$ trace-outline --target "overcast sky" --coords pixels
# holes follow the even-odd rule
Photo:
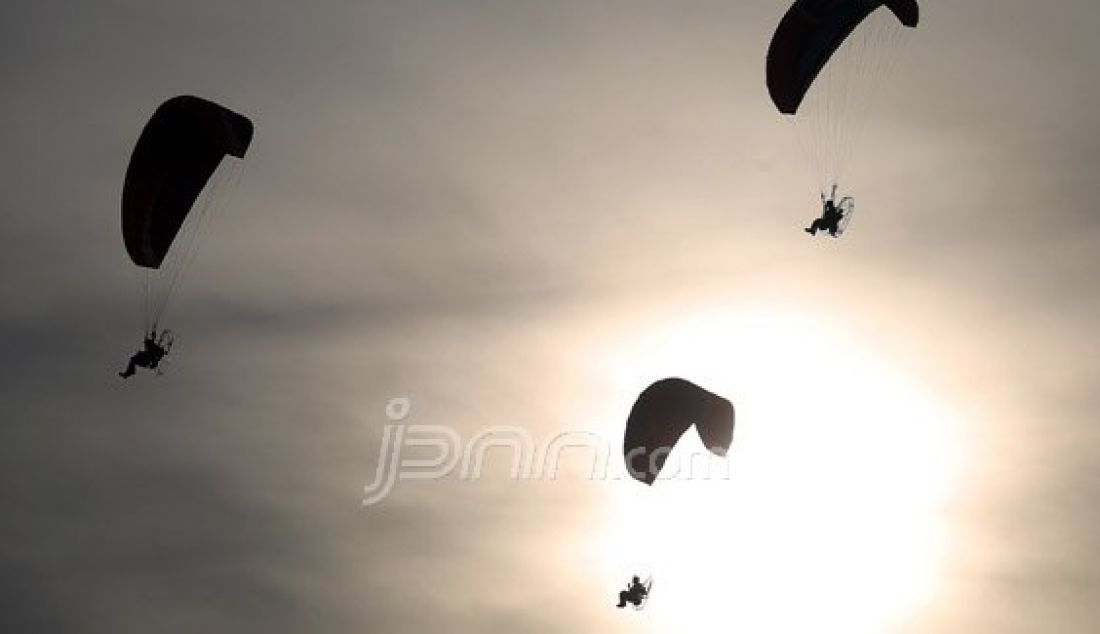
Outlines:
[[[922,21],[874,106],[843,184],[861,209],[842,240],[811,239],[799,230],[817,211],[817,193],[793,134],[769,101],[762,76],[768,40],[788,3],[780,0],[470,0],[165,2],[16,0],[6,3],[0,36],[2,183],[0,190],[0,629],[12,632],[783,632],[1092,633],[1100,619],[1100,431],[1096,430],[1100,248],[1095,182],[1100,174],[1099,6],[1089,0],[922,2]],[[733,482],[690,509],[662,499],[616,514],[635,486],[589,480],[574,468],[555,481],[513,481],[498,463],[481,478],[401,482],[383,503],[362,508],[363,486],[375,477],[389,400],[410,398],[409,423],[445,425],[467,438],[491,426],[518,425],[542,442],[565,430],[587,430],[616,448],[631,401],[650,380],[679,374],[727,396],[738,406]],[[179,93],[201,95],[251,117],[257,129],[238,186],[203,238],[167,320],[178,336],[165,376],[116,377],[141,340],[140,277],[125,254],[118,225],[121,182],[139,130],[160,102]],[[649,610],[626,614],[610,606],[647,544],[665,559]],[[659,538],[644,525],[667,516]]]

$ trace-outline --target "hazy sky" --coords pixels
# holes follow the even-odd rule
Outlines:
[[[817,194],[793,135],[766,97],[763,53],[787,1],[479,0],[164,2],[14,0],[0,27],[1,116],[0,311],[0,630],[15,632],[548,632],[1093,633],[1100,619],[1099,437],[1097,419],[1100,221],[1093,207],[1100,152],[1096,2],[923,1],[922,23],[872,112],[844,184],[861,209],[843,240],[811,239],[799,230],[816,212]],[[632,483],[587,480],[578,460],[554,481],[512,481],[502,460],[479,479],[401,482],[383,503],[362,508],[363,487],[375,476],[389,399],[410,398],[410,423],[446,425],[465,438],[496,425],[520,426],[541,442],[569,429],[591,432],[616,447],[630,402],[650,380],[683,375],[731,398],[739,410],[728,482],[670,482],[655,497]],[[141,340],[140,281],[122,246],[118,220],[121,179],[138,132],[158,103],[177,94],[200,94],[250,116],[257,128],[239,186],[205,238],[167,320],[179,338],[165,377],[115,375]],[[651,565],[658,582],[646,612],[614,610],[615,592],[636,567]]]

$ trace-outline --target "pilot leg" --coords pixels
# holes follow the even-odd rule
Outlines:
[[[119,373],[120,377],[127,378],[134,375],[136,371],[135,368],[135,360],[132,356],[128,363],[127,367],[124,371]]]

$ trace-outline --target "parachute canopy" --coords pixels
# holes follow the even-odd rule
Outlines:
[[[809,88],[835,51],[853,31],[872,12],[885,4],[904,26],[912,28],[917,26],[919,19],[919,7],[916,0],[797,0],[781,20],[769,47],[766,70],[768,90],[775,105],[783,114],[795,114]]]
[[[784,118],[793,128],[822,194],[828,194],[842,179],[872,105],[886,78],[891,74],[919,20],[920,10],[916,0],[796,0],[780,21],[772,38],[766,57],[766,82],[771,99]]]
[[[686,430],[694,425],[704,445],[713,453],[722,456],[728,451],[732,439],[735,415],[733,406],[729,401],[686,380],[678,378],[666,378],[653,383],[640,394],[629,415],[624,436],[624,460],[632,477],[651,486],[663,467],[668,455]]]
[[[161,104],[146,125],[136,144],[126,173],[122,197],[122,231],[127,252],[135,265],[153,269],[159,268],[195,201],[226,154],[243,159],[252,139],[253,125],[249,119],[212,102],[193,96],[177,96]]]

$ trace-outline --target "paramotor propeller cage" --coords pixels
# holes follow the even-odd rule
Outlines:
[[[165,367],[170,361],[172,357],[168,354],[174,343],[174,334],[171,330],[165,329],[160,332],[155,343],[164,351],[164,355],[157,364],[154,370],[156,376],[163,376],[165,372]]]
[[[837,229],[836,233],[831,235],[838,238],[844,233],[854,214],[855,208],[853,197],[843,197],[837,205],[837,210],[842,214],[840,219],[837,223]]]

